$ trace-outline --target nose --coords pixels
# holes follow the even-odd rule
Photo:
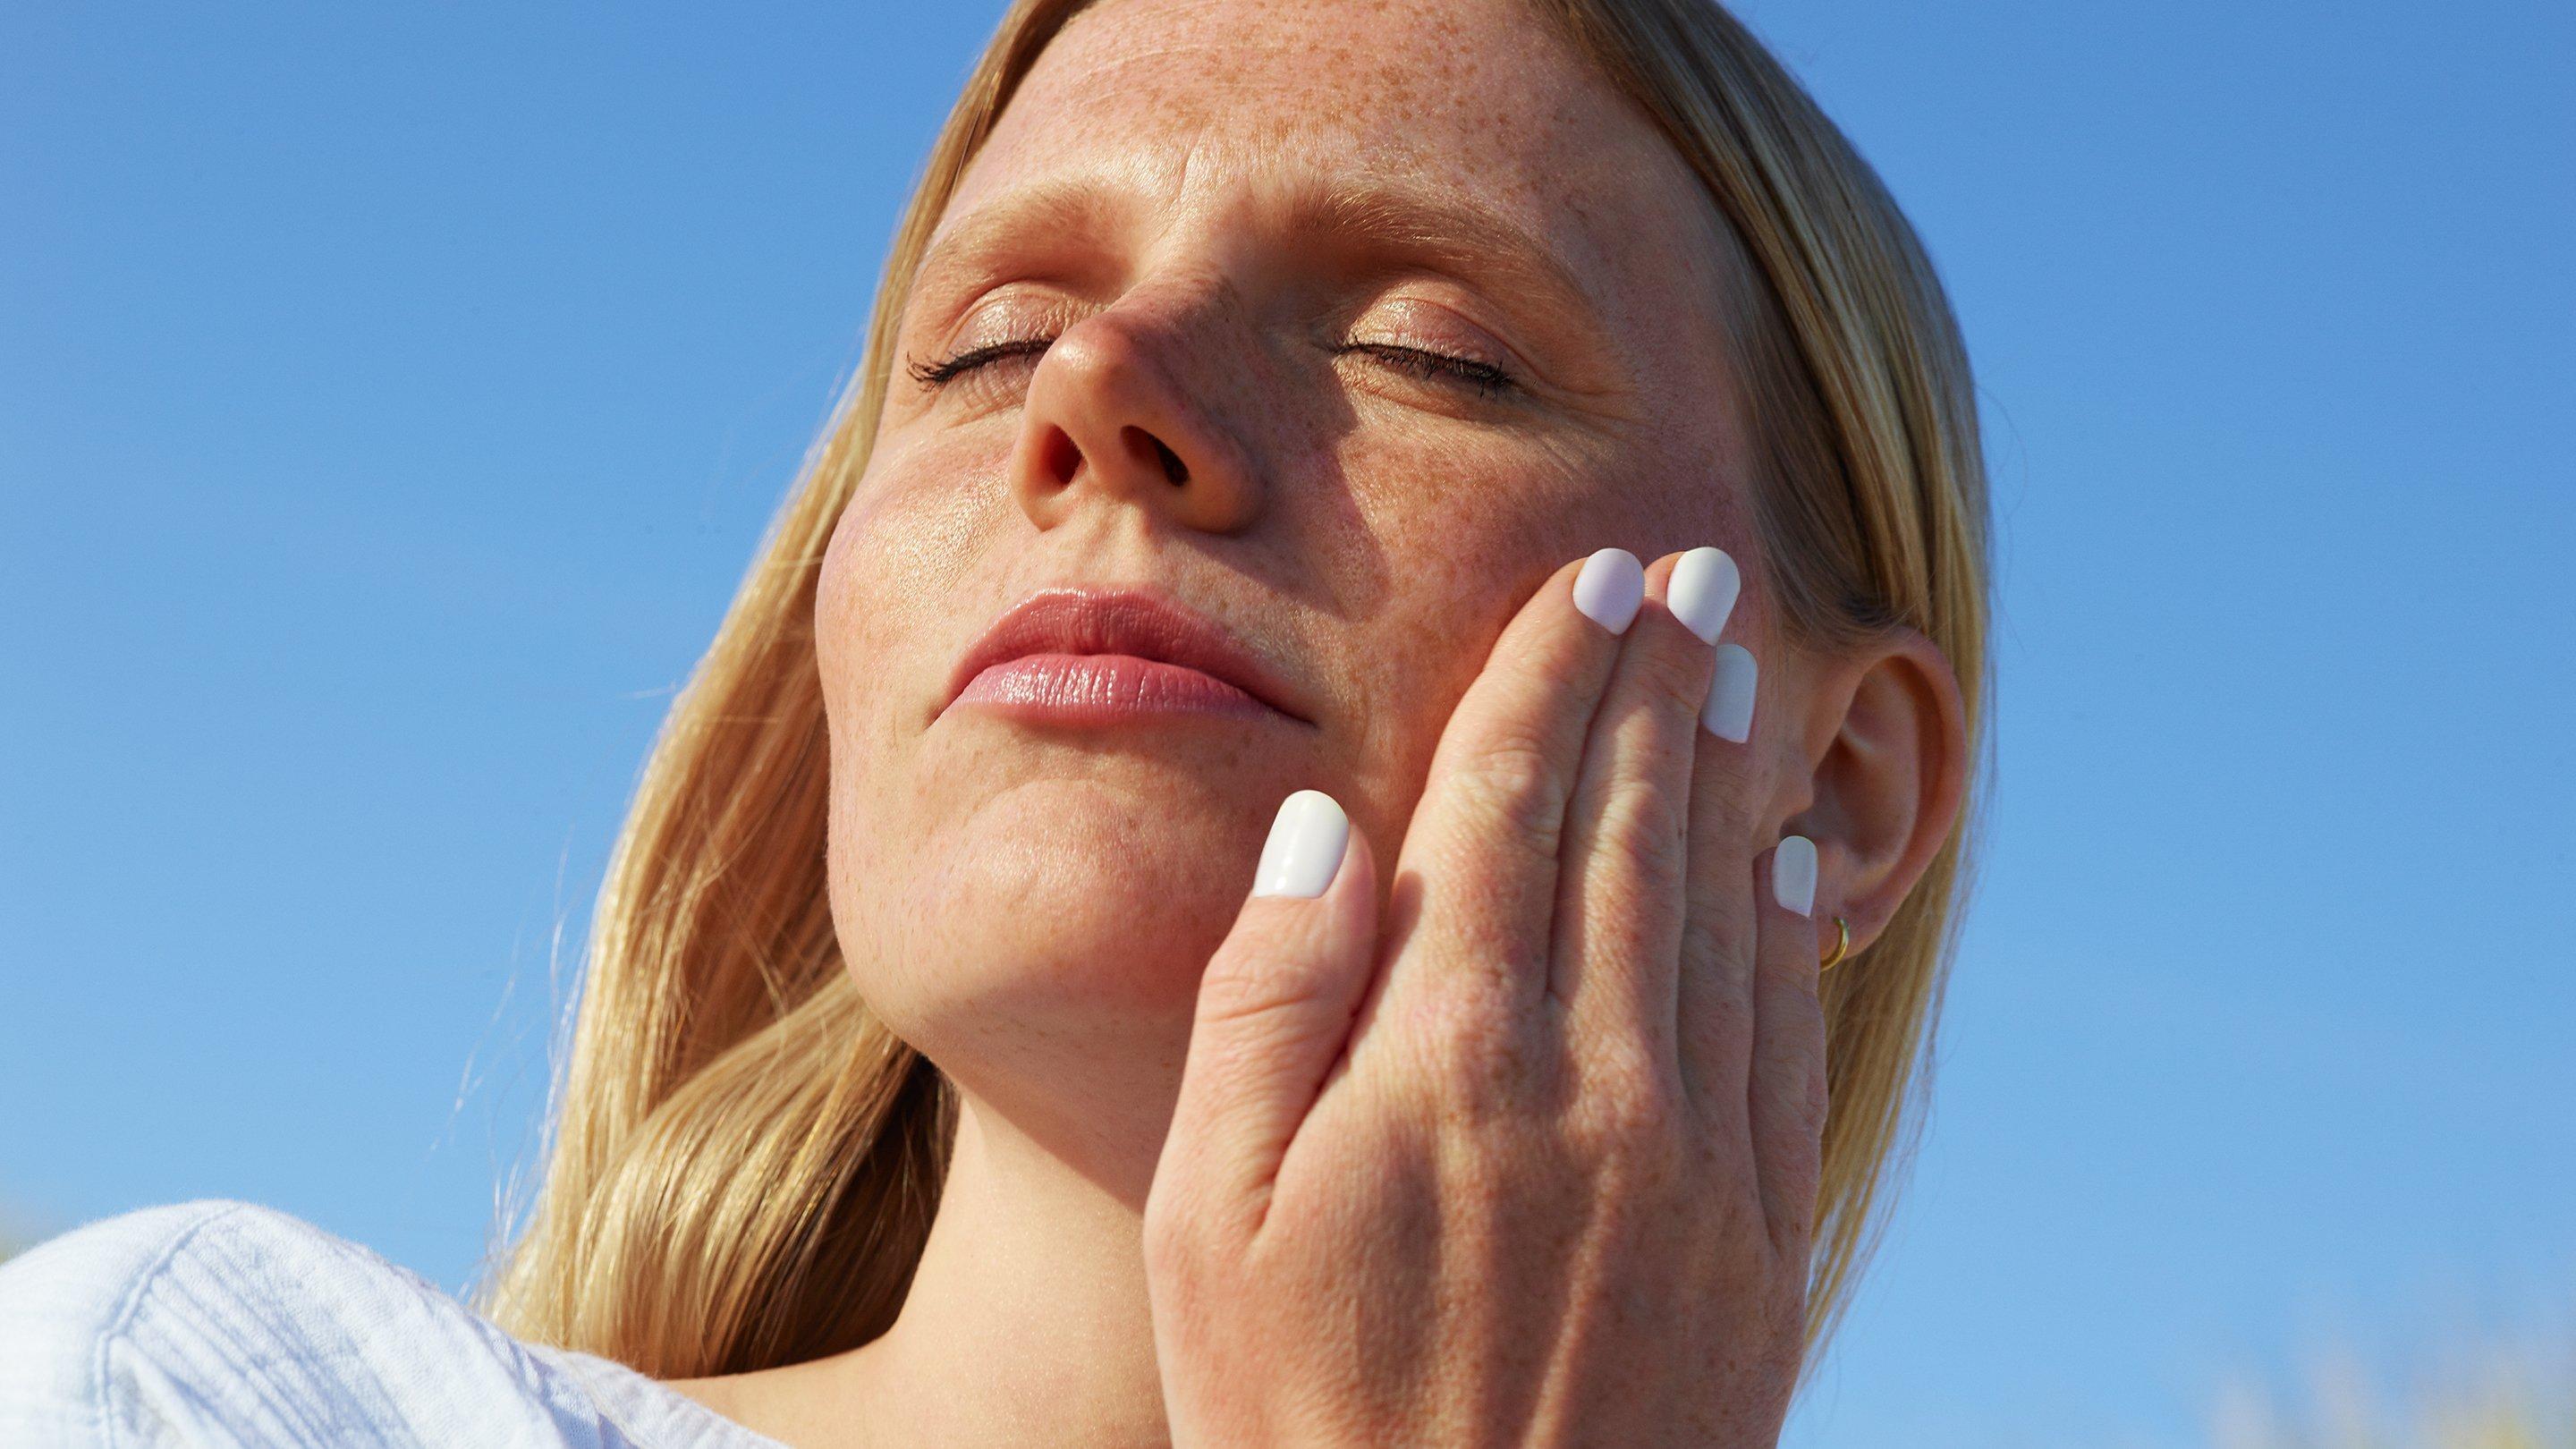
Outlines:
[[[1240,532],[1256,517],[1262,500],[1246,450],[1210,405],[1213,390],[1187,383],[1193,367],[1178,318],[1113,307],[1069,325],[1051,342],[1032,371],[1009,470],[1012,491],[1026,515],[1041,529],[1053,527],[1083,505],[1086,494],[1132,502],[1192,529],[1221,533]]]

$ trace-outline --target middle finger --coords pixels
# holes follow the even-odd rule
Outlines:
[[[1587,742],[1567,821],[1564,869],[1559,885],[1550,990],[1579,1046],[1598,1051],[1625,1042],[1678,1081],[1673,1016],[1683,923],[1692,774],[1700,716],[1714,666],[1713,644],[1733,607],[1741,575],[1723,550],[1705,547],[1660,559],[1647,574],[1647,601],[1630,629]]]

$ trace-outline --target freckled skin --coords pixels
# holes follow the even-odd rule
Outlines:
[[[831,739],[831,904],[850,967],[871,1006],[967,1089],[1131,1205],[1142,1202],[1179,1078],[1199,975],[1235,917],[1276,804],[1294,788],[1324,788],[1345,804],[1391,869],[1444,724],[1517,606],[1564,561],[1614,543],[1644,558],[1708,543],[1727,548],[1748,574],[1733,636],[1762,649],[1772,620],[1747,514],[1742,440],[1713,269],[1717,220],[1687,168],[1647,123],[1518,5],[1447,0],[1112,0],[1079,16],[1047,50],[964,178],[945,220],[1043,177],[1103,175],[1140,191],[1139,208],[1087,256],[1083,285],[1037,293],[1075,308],[1044,360],[1010,359],[936,397],[897,370],[876,453],[827,551],[816,625]],[[1475,304],[1543,374],[1524,401],[1486,402],[1453,380],[1415,378],[1365,358],[1326,359],[1303,330],[1317,287],[1302,239],[1278,234],[1262,204],[1279,177],[1301,171],[1396,176],[1514,218],[1573,266],[1598,306],[1594,336],[1555,335],[1468,278],[1377,281],[1354,304],[1365,336],[1379,299],[1416,295]],[[1207,721],[1073,732],[963,711],[930,721],[954,663],[1000,612],[1042,585],[1158,584],[1233,629],[1281,671],[1315,720]],[[1136,460],[1081,454],[1068,479],[1059,470],[1067,409],[1127,406],[1192,472],[1180,488]],[[978,298],[916,298],[901,344],[907,358],[953,351],[935,318],[970,316]]]

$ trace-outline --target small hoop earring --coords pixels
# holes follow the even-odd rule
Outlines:
[[[1819,971],[1828,970],[1843,960],[1849,949],[1850,939],[1847,921],[1840,915],[1834,917],[1838,938],[1832,949],[1820,963]]]

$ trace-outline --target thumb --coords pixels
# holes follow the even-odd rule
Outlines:
[[[1282,802],[1261,855],[1250,896],[1203,976],[1175,1117],[1155,1177],[1155,1197],[1178,1193],[1190,1200],[1190,1210],[1230,1216],[1246,1235],[1260,1223],[1279,1164],[1343,1048],[1373,972],[1377,931],[1376,873],[1366,840],[1331,795],[1300,789]]]

